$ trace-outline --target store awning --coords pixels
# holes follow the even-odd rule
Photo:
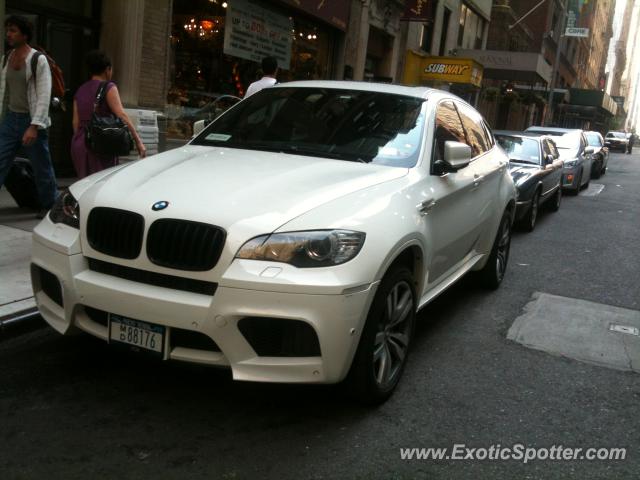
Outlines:
[[[601,108],[606,112],[613,116],[615,116],[617,112],[617,104],[606,92],[599,90],[589,90],[572,88],[570,91],[570,105]]]
[[[471,58],[427,56],[415,51],[409,50],[406,57],[404,77],[404,83],[411,85],[419,85],[445,83],[454,84],[465,84],[480,87],[483,74],[483,66]]]
[[[484,77],[497,80],[516,81],[533,83],[542,82],[550,84],[552,71],[552,67],[544,59],[543,55],[538,53],[526,52],[519,52],[487,50],[457,49],[457,56],[474,59],[484,66]]]

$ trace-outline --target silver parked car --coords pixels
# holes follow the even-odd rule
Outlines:
[[[589,145],[584,130],[549,127],[532,126],[524,130],[529,134],[549,135],[553,137],[560,154],[560,157],[564,164],[563,171],[563,189],[568,191],[576,196],[582,188],[587,188],[590,182],[593,159],[594,148]]]

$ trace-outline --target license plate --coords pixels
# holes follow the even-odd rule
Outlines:
[[[161,354],[163,351],[165,327],[137,320],[131,319],[114,314],[109,314],[109,334],[110,341],[122,343]]]

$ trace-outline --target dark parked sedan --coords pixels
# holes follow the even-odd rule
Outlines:
[[[519,227],[526,231],[532,231],[535,227],[540,205],[547,201],[551,211],[557,211],[560,206],[562,194],[562,183],[563,163],[553,140],[547,136],[529,136],[525,133],[497,131],[494,134],[498,143],[505,151],[510,159],[510,172],[518,191],[516,218]]]
[[[606,134],[605,139],[605,144],[609,149],[611,151],[617,150],[625,154],[628,146],[628,139],[625,132],[611,131]]]
[[[607,168],[609,156],[609,148],[605,146],[605,142],[601,134],[595,131],[586,131],[585,133],[589,146],[594,147],[594,152],[592,156],[593,161],[591,173],[591,177],[596,179],[605,174]]]

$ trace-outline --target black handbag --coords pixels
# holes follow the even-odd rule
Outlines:
[[[98,116],[96,111],[98,107],[104,100],[107,83],[103,81],[98,88],[94,105],[92,117],[85,131],[85,141],[88,149],[99,155],[108,156],[123,156],[128,155],[133,148],[133,141],[127,125],[119,118],[111,113],[109,116]]]

